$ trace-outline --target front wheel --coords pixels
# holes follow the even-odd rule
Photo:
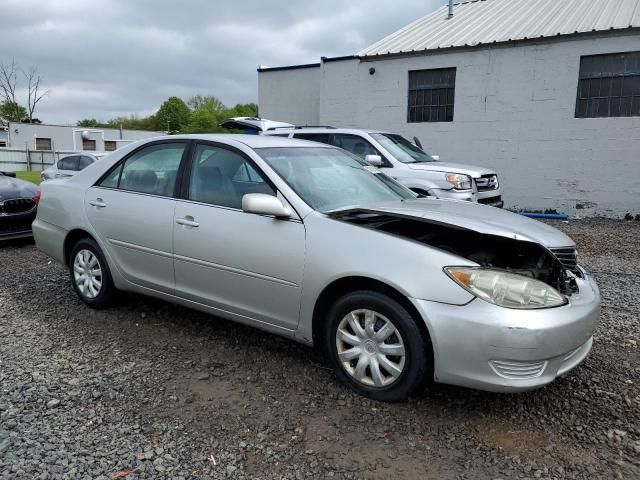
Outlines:
[[[102,252],[96,242],[88,237],[78,241],[74,246],[71,253],[69,263],[69,272],[74,289],[82,301],[90,307],[98,309],[106,308],[112,304],[115,290],[108,265]]]
[[[338,378],[356,392],[373,399],[384,401],[396,401],[403,400],[416,391],[426,381],[432,362],[428,339],[425,338],[412,315],[399,303],[387,295],[372,291],[361,291],[348,294],[337,301],[330,311],[325,334],[325,348]]]

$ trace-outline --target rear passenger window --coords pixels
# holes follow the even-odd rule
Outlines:
[[[64,158],[58,162],[58,168],[63,170],[67,170],[74,171],[78,170],[78,165],[79,157],[77,156],[70,156]]]
[[[103,179],[99,186],[110,188],[116,188],[129,191],[169,197],[173,196],[179,167],[185,147],[184,143],[169,143],[150,146],[139,151],[130,157],[122,164]]]
[[[90,165],[94,162],[93,158],[86,156],[81,156],[79,162],[79,170],[82,170]]]
[[[330,138],[330,134],[316,133],[296,133],[293,137],[297,139],[308,140],[326,144],[331,144]]]
[[[245,194],[254,193],[261,193],[275,195],[275,192],[258,171],[241,155],[228,149],[209,145],[198,145],[195,151],[191,172],[188,198],[193,201],[239,209],[242,209],[242,198]]]
[[[380,155],[374,147],[366,140],[360,136],[347,134],[333,134],[334,139],[333,144],[334,145],[352,153],[364,160],[367,155]]]

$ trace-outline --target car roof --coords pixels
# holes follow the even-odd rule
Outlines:
[[[207,141],[220,141],[231,144],[236,143],[241,143],[253,149],[264,148],[293,147],[305,147],[336,148],[327,145],[305,140],[293,139],[275,136],[236,134],[192,134],[188,135],[178,135],[159,137],[166,139],[191,139]]]
[[[319,133],[336,134],[334,133],[343,134],[366,134],[379,133],[388,134],[392,133],[380,130],[367,129],[345,128],[321,127],[298,127],[296,128],[278,128],[274,130],[269,130],[267,134],[270,135],[275,135],[285,133]]]

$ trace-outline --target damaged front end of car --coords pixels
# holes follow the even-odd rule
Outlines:
[[[568,297],[578,291],[576,278],[584,278],[584,271],[578,266],[574,247],[566,247],[551,249],[536,242],[499,235],[480,232],[457,225],[431,219],[402,214],[363,209],[352,209],[329,214],[332,218],[414,241],[454,254],[477,264],[479,268],[497,272],[502,272],[532,279],[550,286],[561,294]],[[448,275],[465,287],[463,275],[447,271]]]

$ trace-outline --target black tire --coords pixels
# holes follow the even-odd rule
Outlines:
[[[71,281],[73,287],[80,299],[88,306],[95,309],[102,309],[107,308],[113,304],[114,298],[116,291],[107,262],[98,244],[92,238],[82,238],[73,247],[70,254],[68,267]],[[89,251],[97,258],[101,271],[101,286],[97,294],[92,297],[81,290],[75,277],[74,268],[74,263],[80,251]]]
[[[374,291],[357,291],[348,294],[339,299],[329,311],[323,338],[325,352],[331,363],[338,378],[356,392],[371,399],[390,402],[403,400],[415,393],[432,377],[433,363],[430,341],[424,335],[416,322],[422,320],[414,318],[399,302],[384,294]],[[392,323],[400,337],[391,337],[395,343],[402,343],[404,347],[404,358],[402,372],[388,385],[379,386],[363,383],[350,374],[339,357],[337,335],[338,328],[349,313],[367,309],[387,318],[375,321],[374,326],[387,320]],[[368,370],[371,383],[374,376],[369,365]],[[353,362],[359,361],[355,359],[348,363],[353,367]]]

